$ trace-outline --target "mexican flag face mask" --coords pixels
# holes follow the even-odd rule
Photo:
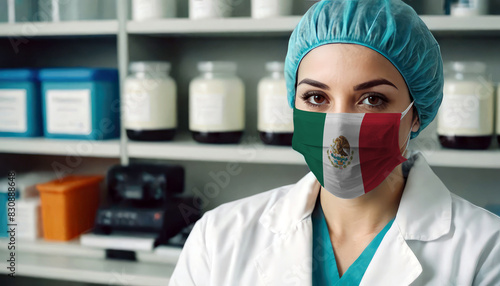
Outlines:
[[[335,196],[345,199],[350,199],[358,197],[374,189],[391,173],[396,166],[407,160],[401,153],[399,145],[399,132],[400,122],[412,107],[413,103],[402,113],[321,113],[304,111],[294,108],[294,133],[292,143],[292,148],[303,155],[310,169],[324,188]],[[411,130],[407,139],[405,152],[409,142]]]

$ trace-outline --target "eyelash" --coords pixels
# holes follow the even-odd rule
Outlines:
[[[382,101],[379,105],[375,106],[367,105],[369,109],[384,109],[389,101],[388,100],[385,96],[379,93],[369,92],[371,93],[367,93],[366,96],[361,99],[361,102],[368,98],[373,96],[378,98]]]
[[[365,94],[365,96],[359,101],[361,102],[370,97],[375,97],[379,98],[382,102],[380,105],[376,106],[367,105],[368,108],[373,109],[384,109],[389,101],[388,100],[384,95],[379,93],[370,92]],[[308,105],[314,108],[318,108],[322,105],[317,105],[310,102],[309,103],[309,98],[310,98],[314,96],[320,96],[325,97],[325,100],[327,100],[326,96],[323,93],[315,91],[311,91],[305,93],[301,95],[302,100]]]
[[[312,91],[304,93],[301,97],[304,102],[311,107],[316,108],[320,107],[322,105],[317,105],[310,102],[309,103],[309,98],[313,97],[314,96],[320,96],[325,97],[325,100],[327,100],[325,96],[320,92],[315,91]]]

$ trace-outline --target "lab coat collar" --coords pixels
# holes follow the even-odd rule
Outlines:
[[[451,195],[444,185],[432,171],[421,154],[416,154],[414,164],[410,171],[394,224],[385,236],[363,278],[361,285],[409,285],[421,274],[422,268],[417,258],[408,245],[406,240],[417,240],[428,241],[436,239],[448,233],[451,225]],[[259,254],[255,262],[258,272],[267,285],[311,285],[312,277],[312,222],[310,216],[313,210],[319,190],[319,184],[313,174],[309,173],[290,189],[288,193],[276,202],[259,220],[261,224],[277,235],[275,242]]]
[[[320,185],[312,172],[310,172],[293,186],[286,195],[280,199],[265,213],[260,218],[260,223],[276,234],[285,234],[294,229],[298,223],[310,216],[314,208],[317,197],[319,193]]]
[[[429,241],[437,239],[450,231],[452,210],[451,196],[449,191],[437,176],[433,172],[422,154],[416,153],[413,158],[414,163],[409,173],[395,221],[399,228],[405,240],[414,240]],[[291,188],[289,192],[274,204],[260,219],[260,223],[273,232],[279,234],[285,234],[295,229],[297,224],[311,215],[318,195],[320,186],[313,173],[310,172]]]
[[[452,213],[452,200],[450,192],[429,166],[422,154],[418,153],[414,156],[415,162],[409,173],[395,221],[399,227],[402,234],[405,240],[410,240],[431,241],[439,238],[448,233],[451,229]]]

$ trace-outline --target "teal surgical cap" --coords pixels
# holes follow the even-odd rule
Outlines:
[[[329,1],[321,1],[313,5],[305,14],[293,32],[290,38],[285,64],[285,74],[289,104],[293,108],[295,99],[298,66],[306,54],[318,46],[335,43],[343,43],[358,44],[373,49],[389,60],[399,71],[406,83],[418,113],[421,127],[418,131],[412,133],[412,138],[416,137],[435,117],[443,97],[443,65],[439,45],[427,27],[411,7],[399,0],[333,0]]]

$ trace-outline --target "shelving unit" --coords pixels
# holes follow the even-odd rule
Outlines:
[[[92,283],[100,283],[104,285],[118,285],[149,286],[168,285],[171,276],[175,266],[150,263],[143,263],[87,258],[58,256],[54,255],[20,253],[17,256],[18,262],[16,275],[21,276],[81,282]],[[0,274],[8,274],[7,263],[3,261],[0,264]],[[6,252],[0,252],[1,257],[7,257]]]
[[[227,35],[242,34],[266,36],[291,33],[300,20],[301,16],[289,16],[271,19],[255,19],[248,17],[244,17],[220,19],[212,19],[194,20],[178,18],[179,19],[168,19],[140,22],[129,21],[127,25],[127,30],[129,34],[150,35],[182,35],[219,34]],[[487,34],[493,32],[500,35],[500,16],[479,16],[471,17],[466,19],[457,17],[432,15],[421,17],[432,32],[439,34],[453,32],[475,32],[481,34]]]
[[[183,134],[171,142],[128,142],[127,146],[129,157],[135,159],[173,160],[186,161],[233,162],[256,164],[305,165],[305,161],[301,155],[290,147],[264,145],[257,136],[246,136],[241,144],[219,145],[201,144],[192,140],[189,135]],[[95,141],[85,141],[59,140],[39,138],[31,139],[11,139],[1,138],[0,143],[0,153],[45,155],[74,156],[108,158],[120,158],[119,140]],[[500,169],[500,149],[494,147],[488,150],[456,150],[437,147],[432,149],[420,149],[431,166],[440,167],[457,167],[495,169]]]
[[[167,285],[181,251],[178,247],[157,247],[154,252],[136,252],[138,262],[114,260],[106,260],[104,250],[81,246],[78,239],[67,242],[49,242],[41,239],[37,241],[18,241],[16,254],[17,264],[17,275],[24,276],[92,283],[113,284],[127,283],[121,285]],[[3,237],[0,241],[1,248],[0,257],[8,257],[6,241]],[[6,261],[0,261],[0,274],[8,274]]]
[[[225,162],[238,162],[244,165],[243,176],[231,178],[231,185],[221,193],[217,202],[244,196],[253,190],[265,191],[277,181],[282,182],[289,178],[291,184],[299,179],[296,175],[302,172],[306,165],[302,156],[289,147],[268,146],[261,143],[256,130],[256,83],[263,75],[265,61],[284,59],[289,36],[302,17],[291,16],[274,19],[254,19],[247,17],[195,21],[184,18],[139,22],[129,21],[124,26],[115,20],[77,22],[0,24],[0,41],[7,44],[12,37],[24,37],[30,40],[22,55],[29,55],[36,60],[34,65],[41,67],[49,63],[59,66],[97,66],[110,64],[102,60],[112,57],[111,62],[126,71],[125,62],[139,60],[165,60],[173,63],[173,75],[179,87],[180,134],[171,142],[133,142],[122,139],[101,141],[0,138],[0,161],[4,154],[29,154],[42,158],[46,155],[57,156],[80,156],[92,163],[93,158],[119,158],[123,155],[120,148],[121,140],[125,140],[126,156],[132,160],[180,161],[187,166],[187,170],[198,168],[190,175],[192,179],[186,190],[201,189],[210,173],[220,171]],[[76,241],[65,243],[53,243],[40,240],[32,243],[23,242],[19,249],[19,275],[26,276],[93,283],[132,285],[167,285],[181,250],[160,248],[153,253],[138,253],[139,263],[105,260],[103,250],[84,248]],[[247,128],[241,144],[225,145],[207,145],[194,142],[187,132],[187,84],[196,74],[194,68],[197,60],[219,60],[236,60],[242,68],[237,71],[246,83]],[[465,18],[456,18],[448,16],[425,16],[421,17],[442,44],[442,49],[445,60],[474,59],[477,55],[481,59],[492,59],[496,74],[500,77],[500,67],[497,48],[500,43],[500,15]],[[466,168],[472,178],[482,179],[484,169],[492,173],[500,168],[500,149],[496,146],[484,151],[472,151],[450,150],[439,147],[425,147],[422,151],[430,166],[455,170]],[[9,67],[27,65],[12,54],[9,47],[0,45],[0,64],[5,59]],[[42,57],[54,56],[54,60],[38,59],[38,43],[47,49],[50,41],[56,41],[54,51],[43,51]],[[89,50],[81,48],[75,56],[74,49],[79,43],[72,42],[74,38],[90,45]],[[259,177],[258,186],[247,187],[250,177]],[[0,274],[7,273],[5,262],[3,258],[0,262]],[[0,258],[7,256],[1,239]],[[488,183],[480,189],[495,188],[499,185]],[[461,180],[452,174],[447,180]],[[115,37],[118,41],[115,46],[109,44]],[[125,37],[119,33],[125,29]]]
[[[64,37],[87,36],[116,36],[118,32],[118,22],[115,20],[95,20],[91,21],[71,22],[31,22],[11,24],[0,23],[0,37],[41,37],[53,36]]]
[[[286,34],[291,32],[300,20],[300,16],[285,17],[270,19],[255,19],[247,17],[216,19],[206,19],[194,20],[178,18],[179,19],[169,19],[140,22],[129,21],[127,25],[127,31],[131,34],[154,35],[188,35],[211,34],[222,34],[226,35],[239,34],[267,35]]]
[[[118,158],[120,153],[119,146],[119,140],[94,141],[76,140],[60,140],[41,138],[0,138],[0,153],[24,154],[47,155],[58,155],[62,156],[71,155],[76,155],[88,157]]]

